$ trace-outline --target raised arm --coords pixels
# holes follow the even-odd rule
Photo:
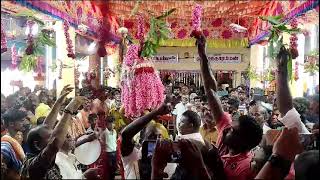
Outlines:
[[[282,117],[291,109],[293,108],[293,106],[292,97],[289,88],[288,81],[288,70],[287,66],[289,57],[289,52],[285,49],[284,45],[283,47],[281,47],[280,51],[277,57],[277,63],[278,61],[277,68],[278,73],[277,84],[277,101],[279,109],[280,112]]]
[[[68,87],[71,85],[66,85],[62,90],[60,95],[54,104],[52,108],[52,109],[48,115],[45,119],[43,123],[43,124],[47,125],[50,129],[53,129],[55,124],[56,124],[58,114],[60,109],[66,98],[66,97],[73,89],[72,87]]]
[[[171,111],[171,106],[166,103],[167,102],[169,102],[166,100],[164,104],[159,107],[158,109],[154,110],[138,119],[132,122],[124,128],[121,134],[122,141],[121,146],[121,150],[122,156],[127,156],[133,151],[134,145],[132,141],[133,137],[139,132],[153,119],[154,119],[158,116],[170,113]]]
[[[200,65],[202,77],[204,84],[205,93],[206,93],[208,100],[208,104],[213,114],[215,120],[218,121],[220,120],[222,115],[223,115],[223,110],[221,102],[219,98],[216,93],[217,89],[217,83],[215,78],[213,75],[209,65],[208,59],[205,52],[206,40],[203,34],[199,36],[196,36],[197,40],[196,42],[200,59]]]
[[[49,139],[48,143],[38,156],[31,161],[29,167],[33,169],[40,169],[49,168],[52,163],[55,159],[56,154],[62,146],[65,141],[68,132],[68,128],[70,124],[70,121],[72,113],[73,112],[77,111],[77,110],[82,103],[83,103],[84,99],[83,97],[77,97],[71,101],[66,108],[67,111],[64,112],[61,119],[55,127]],[[45,173],[43,172],[38,172],[41,173]]]

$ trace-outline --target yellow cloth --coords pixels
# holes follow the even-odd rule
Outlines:
[[[121,129],[127,125],[124,120],[125,116],[124,118],[123,116],[120,112],[115,109],[111,109],[110,112],[111,115],[115,118],[114,127],[117,132],[120,132]]]
[[[207,42],[207,47],[210,48],[244,48],[248,47],[248,42],[249,44],[248,38],[245,38],[241,39],[208,39]],[[175,47],[194,47],[195,45],[196,40],[193,38],[189,38],[191,39],[169,39],[160,41],[160,46]],[[134,43],[138,43],[138,40],[134,40]]]
[[[159,129],[161,134],[164,139],[169,139],[169,134],[166,128],[160,123],[158,123],[153,120],[149,123],[148,127],[149,126],[154,126],[158,129]]]
[[[216,129],[211,131],[209,129],[205,129],[202,125],[202,127],[200,127],[200,134],[202,135],[203,139],[209,142],[209,143],[216,144],[218,136],[218,131]]]
[[[31,123],[35,125],[38,123],[36,122],[39,117],[43,117],[44,115],[44,117],[48,116],[49,112],[50,114],[51,108],[49,106],[43,103],[40,103],[36,109],[35,110],[35,116],[31,119]]]

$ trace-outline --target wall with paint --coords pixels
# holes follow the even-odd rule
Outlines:
[[[200,70],[200,64],[194,61],[194,56],[198,55],[197,54],[197,49],[194,47],[161,47],[158,51],[158,55],[165,54],[178,54],[179,62],[175,63],[155,63],[155,67],[159,70]],[[207,51],[208,54],[218,54],[222,53],[229,54],[227,53],[237,54],[241,54],[241,63],[233,63],[235,64],[227,63],[223,63],[215,64],[211,63],[211,67],[213,70],[226,71],[237,71],[234,77],[234,81],[233,83],[235,87],[241,84],[241,72],[245,71],[249,64],[250,60],[250,48],[240,48],[224,49],[220,49],[208,48]],[[189,54],[189,58],[184,57],[186,52],[190,53]]]

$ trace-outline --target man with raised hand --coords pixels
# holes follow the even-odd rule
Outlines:
[[[223,162],[225,172],[227,179],[251,179],[255,177],[254,173],[249,166],[253,156],[251,149],[257,146],[260,142],[262,138],[262,130],[258,123],[251,116],[240,116],[237,121],[232,121],[230,114],[224,112],[221,103],[217,94],[217,83],[210,69],[208,60],[205,48],[206,44],[206,40],[203,34],[199,34],[194,36],[197,40],[196,43],[200,59],[200,63],[205,92],[207,96],[209,108],[210,108],[217,126],[218,134],[217,145],[219,153]]]

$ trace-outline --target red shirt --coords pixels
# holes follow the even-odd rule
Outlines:
[[[226,113],[224,113],[224,114],[218,122],[217,125],[218,135],[217,144],[218,150],[222,160],[224,167],[224,171],[228,180],[241,180],[254,179],[255,175],[250,166],[253,155],[250,151],[246,153],[236,154],[238,155],[233,155],[233,156],[229,154],[228,147],[223,143],[223,139],[226,134],[230,129],[232,120],[230,114]]]

